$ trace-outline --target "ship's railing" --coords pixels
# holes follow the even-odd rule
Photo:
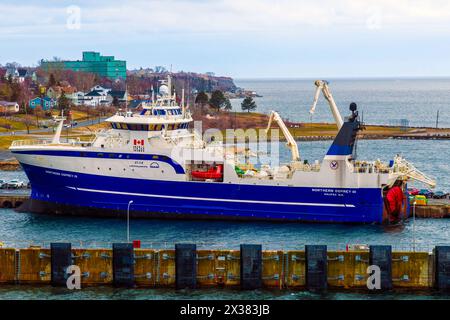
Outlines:
[[[53,144],[51,139],[34,139],[20,140],[16,140],[12,142],[11,147],[35,146],[48,145],[55,145],[76,146],[87,146],[92,144],[92,142],[88,141],[82,141],[78,138],[76,139],[66,139],[66,141],[65,142],[61,142],[57,144]]]
[[[44,145],[51,144],[51,140],[49,139],[29,139],[25,140],[17,140],[13,141],[11,145],[12,147],[27,146]]]

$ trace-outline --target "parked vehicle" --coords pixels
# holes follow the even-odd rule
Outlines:
[[[433,196],[433,192],[431,190],[427,189],[421,189],[418,194],[418,195],[422,195],[426,197],[427,198],[431,198]]]
[[[22,188],[25,187],[25,183],[22,181],[17,179],[13,179],[6,183],[7,188],[16,189]]]
[[[415,188],[410,188],[407,190],[409,195],[414,196],[418,195],[419,193],[419,189]]]
[[[447,194],[442,191],[437,191],[433,194],[433,198],[436,199],[445,199],[447,195]]]
[[[415,198],[416,205],[427,205],[428,203],[428,199],[423,195],[416,195]]]
[[[6,187],[6,181],[5,180],[1,180],[0,178],[0,189],[2,189]]]

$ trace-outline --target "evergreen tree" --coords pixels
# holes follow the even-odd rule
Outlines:
[[[224,109],[228,111],[232,110],[232,106],[230,101],[227,97],[224,104]]]
[[[60,111],[64,110],[65,115],[70,108],[70,101],[65,95],[63,91],[62,93],[58,100],[58,106],[60,110]]]
[[[225,106],[227,98],[224,96],[223,92],[219,90],[215,90],[212,94],[209,103],[212,107],[217,109],[217,111],[218,111]]]
[[[243,111],[245,111],[249,112],[254,110],[258,107],[257,106],[255,102],[252,97],[248,96],[249,97],[244,98],[243,102],[241,103],[241,107]]]
[[[198,93],[196,97],[195,102],[197,104],[203,105],[207,104],[209,99],[207,94],[203,91],[202,91]]]

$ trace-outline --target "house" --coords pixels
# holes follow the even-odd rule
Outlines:
[[[29,74],[27,69],[19,68],[17,70],[17,78],[19,83],[23,83],[28,76],[29,78]]]
[[[46,92],[46,96],[52,99],[58,99],[61,95],[61,88],[58,86],[54,86],[49,88],[48,88]]]
[[[125,91],[115,90],[111,90],[107,95],[106,100],[109,104],[113,104],[114,99],[118,99],[116,100],[120,103],[124,103],[127,101],[128,97],[128,93]]]
[[[48,97],[40,98],[42,97],[37,97],[35,98],[30,100],[29,102],[29,106],[31,109],[35,109],[36,107],[40,107],[45,111],[49,110],[57,106],[57,101],[54,99]]]
[[[77,91],[76,88],[69,85],[66,85],[62,86],[53,86],[47,89],[46,95],[50,98],[55,99],[55,100],[60,98],[63,92],[64,94],[64,95],[70,99],[72,99],[72,95]]]
[[[5,114],[15,113],[19,112],[19,106],[17,102],[0,101],[0,113]]]
[[[75,92],[72,94],[67,96],[70,100],[71,98],[71,102],[73,105],[80,106],[84,104],[85,94],[84,92],[80,91],[76,92]]]
[[[106,103],[106,99],[107,95],[106,93],[101,91],[94,90],[84,95],[84,105],[93,106],[91,107],[96,107],[98,106]]]
[[[97,85],[93,87],[89,90],[94,91],[96,91],[106,96],[112,89],[108,88],[105,88],[99,85]]]
[[[12,77],[10,78],[15,79],[17,78],[19,74],[17,68],[14,66],[8,66],[6,69],[5,78],[7,78]]]

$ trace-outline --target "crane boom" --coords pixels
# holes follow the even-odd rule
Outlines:
[[[328,82],[324,80],[315,80],[316,90],[313,103],[313,104],[310,110],[310,114],[314,114],[318,99],[321,91],[328,102],[334,118],[339,131],[343,124],[343,120],[338,108],[337,107],[332,95],[330,91],[328,86]]]
[[[282,131],[287,141],[287,145],[291,150],[292,158],[293,162],[300,161],[300,157],[298,147],[296,142],[283,121],[281,117],[277,112],[273,111],[272,111],[270,115],[268,125],[266,129],[266,133],[268,132],[271,126],[273,120],[275,120]]]

